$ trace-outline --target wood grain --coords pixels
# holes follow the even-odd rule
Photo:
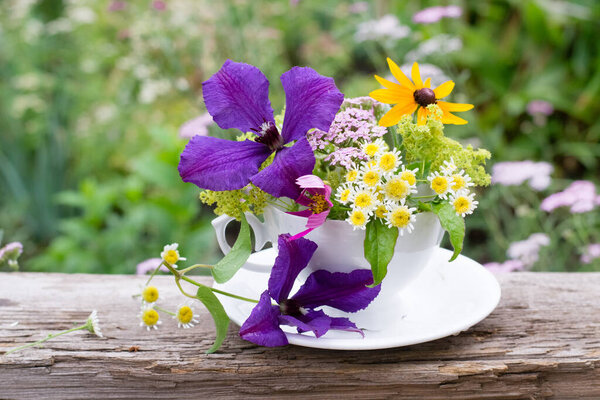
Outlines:
[[[204,354],[213,341],[214,329],[209,314],[199,306],[202,322],[193,329],[177,329],[174,321],[166,320],[158,331],[148,332],[137,325],[138,302],[131,297],[145,281],[144,277],[127,276],[0,273],[0,351],[40,339],[48,333],[72,327],[73,322],[83,322],[92,309],[98,310],[105,338],[101,339],[82,331],[54,339],[44,346],[0,357],[0,399],[155,398],[159,399],[198,398],[276,398],[289,397],[328,399],[338,398],[523,399],[600,399],[600,274],[517,273],[498,276],[504,293],[500,305],[487,319],[462,334],[428,343],[395,349],[356,352],[326,351],[292,346],[272,349],[259,347],[238,338],[236,327],[232,325],[224,345],[217,354]],[[170,277],[156,279],[165,304],[176,304],[182,300]]]

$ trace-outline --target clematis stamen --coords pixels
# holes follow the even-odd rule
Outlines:
[[[265,145],[272,151],[277,151],[283,148],[285,144],[283,138],[279,132],[276,126],[270,122],[266,122],[262,124],[260,134],[255,140],[256,142],[261,143]]]

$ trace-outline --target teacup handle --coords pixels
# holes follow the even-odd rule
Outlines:
[[[224,214],[216,218],[211,222],[215,230],[217,241],[220,248],[224,255],[228,254],[231,250],[231,246],[227,243],[226,236],[226,226],[236,218],[234,218]],[[254,250],[259,251],[269,240],[267,230],[265,224],[260,221],[254,214],[247,212],[245,213],[246,219],[254,232],[255,242]],[[249,260],[243,268],[259,272],[269,272],[272,265],[268,265],[255,263]]]

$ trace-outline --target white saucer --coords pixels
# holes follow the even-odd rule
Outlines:
[[[293,327],[282,326],[291,344],[315,348],[345,350],[365,350],[391,348],[426,342],[460,333],[481,321],[494,310],[500,299],[500,287],[494,276],[478,263],[464,256],[460,256],[453,262],[448,262],[452,252],[444,249],[438,249],[430,264],[423,272],[401,295],[402,302],[394,307],[394,315],[390,315],[390,323],[380,330],[364,330],[364,339],[358,333],[331,331],[317,339],[311,334],[298,334]],[[241,269],[232,279],[224,284],[215,284],[214,287],[246,297],[258,299],[267,286],[268,274]],[[250,303],[224,296],[218,295],[229,317],[238,325],[242,325],[249,315],[254,305]],[[253,259],[262,263],[274,263],[275,252],[270,248],[254,254]],[[343,314],[352,320],[357,314]]]

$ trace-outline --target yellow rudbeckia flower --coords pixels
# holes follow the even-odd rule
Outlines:
[[[453,81],[448,81],[443,83],[435,89],[431,89],[431,78],[422,81],[417,62],[413,64],[411,72],[412,81],[403,73],[396,63],[389,58],[386,58],[392,74],[397,79],[399,83],[392,82],[379,76],[375,75],[376,80],[385,88],[376,90],[370,93],[370,97],[382,103],[395,105],[379,121],[380,126],[389,127],[397,124],[404,115],[413,113],[418,107],[417,119],[419,125],[424,125],[428,114],[427,106],[431,104],[437,104],[443,112],[442,123],[459,125],[466,124],[467,121],[450,113],[473,109],[473,104],[452,103],[438,100],[449,95],[452,91],[455,85]]]

